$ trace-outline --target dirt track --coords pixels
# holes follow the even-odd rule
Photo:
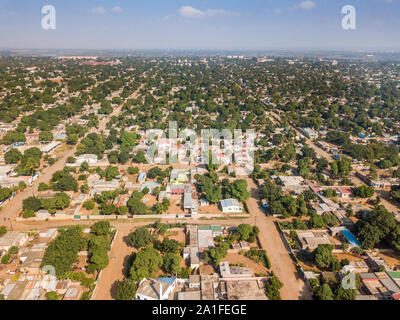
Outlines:
[[[109,266],[104,269],[101,274],[92,299],[95,300],[111,300],[115,299],[116,286],[117,282],[123,280],[128,273],[127,266],[128,268],[128,261],[130,256],[133,252],[133,248],[128,245],[127,236],[134,227],[130,224],[118,226],[118,231],[111,250],[109,254]]]
[[[255,222],[260,231],[259,237],[262,247],[266,250],[271,262],[272,269],[277,276],[284,285],[281,291],[281,296],[283,300],[313,299],[309,288],[307,287],[297,271],[294,262],[290,257],[281,238],[281,236],[274,223],[274,218],[266,216],[258,204],[258,188],[251,178],[247,179],[252,195],[252,197],[246,201],[251,214],[255,217]]]

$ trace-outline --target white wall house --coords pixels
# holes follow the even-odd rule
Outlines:
[[[220,202],[222,210],[225,213],[238,213],[243,212],[243,209],[241,205],[237,199],[224,199],[226,200],[221,200]]]
[[[172,277],[170,278],[144,279],[140,283],[136,292],[135,300],[168,300],[168,298],[173,291],[175,287],[176,281],[176,277]]]

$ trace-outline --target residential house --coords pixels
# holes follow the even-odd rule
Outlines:
[[[306,249],[313,250],[319,246],[317,245],[324,244],[332,244],[332,243],[327,232],[323,231],[314,231],[308,230],[310,231],[297,231],[297,236],[300,241],[300,242],[302,249]]]
[[[222,210],[225,213],[239,213],[243,212],[243,209],[241,205],[237,199],[224,199],[226,200],[221,200],[220,202]]]
[[[136,291],[135,300],[168,300],[168,298],[173,291],[175,287],[176,281],[176,277],[169,278],[144,279],[140,283]]]
[[[27,241],[28,240],[28,236],[26,233],[22,233],[8,232],[0,238],[0,250],[7,251],[8,251],[10,247],[15,246],[20,247],[24,245]]]

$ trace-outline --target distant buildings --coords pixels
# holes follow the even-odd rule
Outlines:
[[[61,142],[59,141],[54,141],[47,144],[45,145],[40,148],[40,149],[44,154],[48,154],[55,150],[56,149],[61,145]]]
[[[305,136],[310,139],[314,139],[318,138],[318,132],[311,128],[303,128],[302,130]]]
[[[309,189],[309,185],[305,182],[304,178],[300,176],[277,176],[278,180],[282,186],[282,190],[285,192],[294,192],[297,194],[299,194],[303,192],[308,189]]]
[[[140,173],[139,174],[137,180],[138,183],[141,184],[145,182],[147,174],[145,173],[147,172],[142,172]]]
[[[89,181],[89,178],[88,181],[88,185],[91,189],[90,193],[92,197],[95,194],[101,194],[101,192],[106,191],[113,191],[118,189],[120,184],[119,180],[115,180],[109,181],[99,180]]]
[[[98,156],[94,154],[82,154],[77,157],[75,162],[77,165],[81,165],[82,163],[86,162],[90,165],[91,164],[96,164],[98,160]]]

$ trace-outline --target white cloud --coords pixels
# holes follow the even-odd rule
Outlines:
[[[302,10],[309,11],[315,8],[316,7],[316,3],[310,0],[306,0],[297,5],[293,6],[292,9],[298,9]]]
[[[188,18],[200,18],[204,17],[204,12],[201,11],[190,6],[183,6],[178,11],[181,16]]]
[[[103,15],[101,14],[106,14],[107,12],[107,10],[103,7],[98,7],[94,8],[90,11],[94,14]]]
[[[219,16],[224,16],[233,15],[233,12],[221,9],[207,9],[203,11],[192,7],[190,6],[182,6],[178,11],[178,12],[182,17],[194,19],[205,18],[207,18]]]
[[[111,12],[116,13],[121,13],[123,12],[123,8],[122,8],[118,6],[114,7],[111,9]]]

